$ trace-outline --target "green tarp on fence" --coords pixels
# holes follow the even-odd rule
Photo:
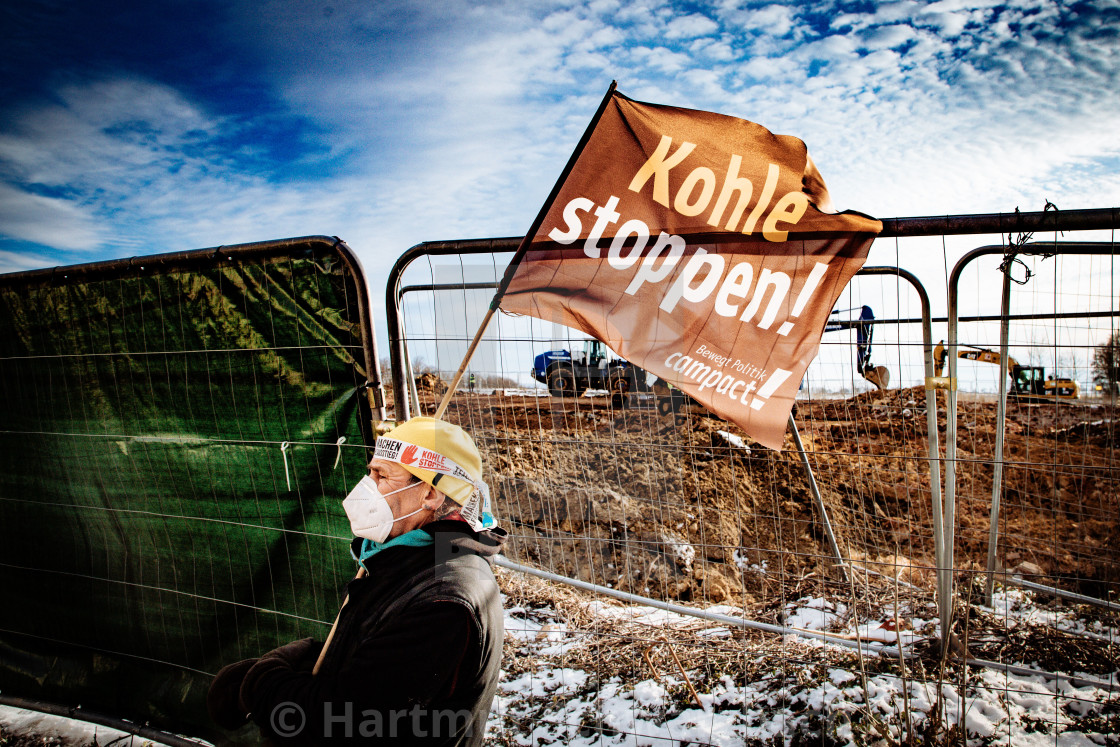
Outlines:
[[[0,277],[0,694],[75,705],[189,734],[213,737],[203,701],[210,677],[221,666],[302,636],[325,636],[353,567],[346,544],[351,534],[339,501],[364,472],[371,411],[368,384],[377,382],[364,279],[344,243],[315,237]]]

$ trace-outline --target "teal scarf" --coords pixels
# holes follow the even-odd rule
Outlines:
[[[364,562],[378,553],[390,547],[401,546],[422,547],[432,545],[434,541],[432,536],[422,529],[415,529],[404,534],[381,543],[377,543],[368,539],[363,539],[359,556],[355,559],[364,566]]]

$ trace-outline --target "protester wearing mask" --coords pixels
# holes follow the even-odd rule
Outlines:
[[[225,729],[237,729],[251,718],[269,741],[279,744],[317,744],[326,742],[480,745],[497,681],[504,633],[500,597],[488,559],[499,552],[506,536],[490,514],[488,488],[482,481],[481,455],[470,436],[457,425],[417,416],[378,440],[368,473],[342,502],[355,536],[350,549],[361,570],[347,588],[347,596],[326,644],[309,639],[289,643],[262,656],[227,666],[215,677],[207,700],[212,718]]]

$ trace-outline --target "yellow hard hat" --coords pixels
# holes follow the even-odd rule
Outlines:
[[[460,467],[476,482],[480,482],[482,475],[482,457],[472,438],[461,427],[444,421],[418,415],[385,434],[387,438],[415,445],[437,453]],[[400,465],[419,479],[431,485],[461,505],[465,505],[475,490],[475,485],[453,476],[418,467],[401,459]]]

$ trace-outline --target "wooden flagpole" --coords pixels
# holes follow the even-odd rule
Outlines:
[[[524,237],[506,270],[489,308],[472,341],[457,372],[435,414],[435,419],[440,419],[445,411],[490,320],[499,306],[500,300],[511,281],[516,270],[549,210],[583,150],[617,88],[617,81],[612,81],[606,94],[568,162],[534,221],[528,233]],[[312,671],[312,676],[318,674],[338,625],[339,617],[337,615]],[[357,578],[365,576],[364,567],[359,570]],[[343,601],[342,606],[348,602],[348,595]]]
[[[435,420],[441,419],[457,388],[489,322],[499,307],[500,301],[541,225],[601,118],[617,88],[617,81],[612,81],[601,103],[548,197],[529,230],[524,237],[506,269],[501,282],[489,307],[450,385],[434,415]]]

